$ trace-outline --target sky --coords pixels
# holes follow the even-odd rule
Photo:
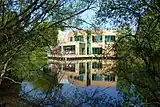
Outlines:
[[[96,22],[94,22],[95,18],[95,11],[91,10],[88,10],[84,12],[80,15],[82,19],[86,21],[87,23],[84,23],[84,24],[80,26],[80,28],[85,29],[91,29],[92,28],[93,30],[93,27],[90,26],[92,25],[86,24],[89,23],[91,24]],[[61,41],[61,40],[65,34],[71,31],[72,30],[68,29],[65,31],[59,31],[59,33],[58,40]],[[112,25],[108,23],[107,23],[102,26],[100,26],[100,29],[112,28]]]
[[[95,11],[91,10],[89,10],[85,11],[85,12],[81,14],[82,19],[83,19],[89,23],[94,23],[95,17]],[[102,26],[100,26],[101,29],[110,28],[114,27],[111,25],[112,24],[107,23]],[[92,27],[88,24],[84,23],[83,27],[87,29],[87,28]]]

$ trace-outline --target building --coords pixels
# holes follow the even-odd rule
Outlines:
[[[59,75],[60,81],[63,77],[63,79],[67,79],[69,82],[70,83],[77,86],[86,86],[90,85],[94,86],[109,87],[116,87],[117,80],[117,76],[112,71],[103,73],[103,69],[105,68],[104,63],[105,63],[104,60],[98,60],[95,59],[91,60],[83,60],[65,61],[50,61],[50,66],[55,66],[62,72]]]
[[[116,85],[117,78],[114,74],[114,70],[116,62],[114,59],[115,59],[115,51],[113,47],[115,39],[116,39],[116,30],[98,30],[94,31],[76,30],[77,31],[67,32],[61,32],[59,35],[58,41],[58,45],[56,48],[52,49],[52,53],[49,56],[48,64],[49,63],[51,68],[53,68],[53,71],[57,71],[57,69],[65,74],[67,78],[70,82],[71,83],[81,86],[86,86],[90,85],[99,86],[110,86],[115,87]]]
[[[112,47],[116,38],[116,30],[99,30],[93,31],[81,30],[77,30],[75,31],[64,33],[62,33],[58,36],[60,37],[58,40],[58,45],[57,47],[53,49],[52,54],[49,55],[49,57],[56,58],[76,59],[81,58],[79,59],[85,58],[87,59],[99,57],[106,57],[106,55],[110,57],[115,57],[115,53],[113,48]]]

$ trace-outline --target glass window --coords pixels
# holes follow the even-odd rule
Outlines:
[[[75,36],[75,41],[78,41],[78,36]]]
[[[87,36],[87,43],[91,43],[90,42],[91,37],[89,36]]]
[[[75,45],[71,45],[69,46],[65,46],[63,47],[64,49],[65,54],[75,54]]]
[[[110,81],[114,82],[115,80],[115,75],[105,75],[105,81]]]
[[[71,74],[70,78],[72,79],[73,77]]]
[[[114,42],[115,40],[115,36],[113,35],[109,35],[105,36],[105,43],[110,42]]]
[[[70,71],[71,72],[75,72],[75,64],[63,64],[63,70]]]
[[[114,41],[115,41],[115,36],[111,36],[111,40]]]
[[[91,63],[89,62],[87,62],[87,72],[90,72],[91,67]]]
[[[73,37],[70,37],[69,40],[71,43],[73,41]]]
[[[83,36],[75,36],[75,41],[84,41]]]
[[[92,74],[92,80],[94,80],[101,81],[102,79],[102,74]]]
[[[94,68],[101,69],[102,67],[102,63],[98,62],[93,62],[92,65],[92,69],[96,69]]]
[[[98,55],[102,54],[102,48],[92,48],[92,53],[94,54],[98,54]]]
[[[102,36],[93,36],[92,39],[93,42],[102,42]]]
[[[109,81],[109,75],[105,75],[105,81]]]
[[[85,63],[79,63],[79,71],[80,73],[84,73],[85,71]]]
[[[113,75],[110,76],[110,81],[115,81],[115,76]]]

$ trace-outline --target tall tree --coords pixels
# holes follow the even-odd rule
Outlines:
[[[0,63],[0,84],[2,81],[4,76],[5,76],[11,72],[13,73],[13,69],[15,69],[17,61],[21,59],[25,59],[24,56],[30,55],[34,50],[50,45],[55,45],[55,41],[51,41],[51,39],[56,40],[57,33],[58,29],[62,29],[63,25],[67,26],[68,22],[68,20],[74,20],[74,17],[79,15],[87,10],[91,9],[94,2],[93,0],[40,0],[1,0],[0,5],[0,22],[1,26],[0,27],[0,58],[1,56]],[[26,60],[21,60],[22,63]],[[21,63],[19,62],[18,66]]]
[[[76,20],[74,18],[93,7],[94,0],[0,0],[0,86],[2,90],[8,90],[9,92],[7,85],[12,85],[12,82],[20,84],[24,79],[30,81],[39,88],[39,84],[38,79],[40,79],[42,83],[48,83],[42,89],[51,87],[49,83],[51,81],[55,81],[52,85],[57,83],[56,76],[52,74],[53,78],[49,77],[48,80],[43,80],[43,74],[37,74],[40,70],[47,62],[46,47],[50,45],[56,46],[57,35],[59,29],[64,29],[63,26],[68,27],[66,26],[72,27],[72,23],[68,23],[68,20]],[[11,87],[11,92],[16,91],[16,97],[10,93],[9,96],[5,97],[6,95],[0,92],[1,99],[0,104],[4,104],[7,103],[14,106],[14,105],[19,99],[17,97],[20,89],[20,85],[18,85],[18,89],[13,91]],[[35,77],[37,80],[36,82]]]
[[[160,20],[159,22],[160,16],[160,4],[159,0],[127,0],[123,1],[119,0],[101,0],[100,5],[100,9],[97,13],[98,20],[104,22],[112,20],[114,21],[116,26],[117,25],[124,26],[117,34],[118,35],[118,39],[116,44],[117,56],[117,66],[118,84],[119,82],[118,88],[123,92],[130,97],[136,96],[139,100],[145,104],[160,104],[159,89],[160,77],[159,73],[160,69],[160,62],[159,58],[160,52],[159,53],[160,45]]]

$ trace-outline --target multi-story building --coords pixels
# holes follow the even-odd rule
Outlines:
[[[112,46],[114,43],[116,34],[116,30],[97,30],[93,31],[78,30],[74,31],[65,33],[59,35],[60,38],[58,40],[58,46],[57,48],[53,50],[52,55],[50,55],[50,57],[55,58],[95,58],[95,54],[97,57],[101,57],[106,55],[106,54],[111,57],[115,56],[114,55],[114,49],[113,51]]]
[[[48,61],[50,65],[50,67],[54,69],[56,67],[55,71],[59,70],[59,71],[63,72],[68,75],[68,78],[70,82],[76,82],[77,85],[88,86],[86,85],[109,86],[116,86],[116,82],[117,78],[116,76],[113,76],[114,72],[115,62],[114,57],[115,59],[115,52],[113,47],[115,39],[116,39],[116,30],[98,30],[94,31],[76,30],[77,31],[67,32],[61,32],[59,35],[58,42],[58,46],[52,50],[52,54],[48,57],[50,58]],[[57,66],[55,65],[59,65],[59,67]],[[98,59],[103,59],[101,60]]]
[[[70,83],[79,86],[86,86],[90,85],[95,86],[99,86],[108,87],[108,86],[112,87],[116,87],[117,77],[114,72],[109,71],[111,72],[102,73],[103,67],[104,69],[103,63],[105,63],[104,60],[100,61],[96,59],[92,59],[94,60],[82,60],[64,61],[60,61],[56,60],[52,62],[50,66],[53,67],[55,67],[56,66],[61,72],[59,76],[60,77],[59,80],[61,81],[62,77],[63,79],[67,79],[69,82]]]

